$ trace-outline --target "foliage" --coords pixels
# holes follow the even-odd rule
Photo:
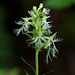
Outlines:
[[[70,7],[72,4],[75,4],[75,0],[45,0],[44,2],[45,6],[57,9],[62,9]]]
[[[0,75],[20,75],[20,69],[16,67],[16,68],[11,69],[9,70],[8,68],[4,68],[0,69]]]

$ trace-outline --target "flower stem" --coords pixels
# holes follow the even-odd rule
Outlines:
[[[35,58],[35,62],[36,70],[35,75],[39,75],[39,67],[38,60],[39,50],[36,49]]]

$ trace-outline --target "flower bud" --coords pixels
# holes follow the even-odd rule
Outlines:
[[[41,2],[39,6],[40,9],[43,8],[43,4]]]
[[[37,8],[36,6],[33,6],[33,11],[36,12]]]
[[[43,4],[41,2],[38,9],[38,12],[42,7],[43,9]]]
[[[43,10],[44,14],[46,11],[46,9],[44,7]]]

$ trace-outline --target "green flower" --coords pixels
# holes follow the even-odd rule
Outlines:
[[[47,51],[46,59],[48,64],[48,58],[52,59],[51,58],[50,54],[51,56],[51,53],[53,57],[57,57],[56,56],[55,54],[59,52],[58,51],[55,45],[55,41],[56,42],[62,41],[60,39],[56,39],[56,33],[52,34],[52,31],[50,30],[52,26],[51,27],[50,22],[47,22],[47,19],[51,16],[48,16],[50,11],[50,9],[43,8],[43,4],[42,3],[40,4],[38,10],[36,6],[33,6],[32,10],[28,11],[28,13],[29,13],[31,17],[27,18],[29,17],[23,18],[21,18],[23,19],[15,23],[21,26],[21,28],[20,29],[16,29],[15,31],[17,34],[17,35],[21,34],[19,33],[22,32],[22,34],[27,34],[25,35],[29,36],[32,41],[29,43],[33,44],[34,43],[35,44],[35,48],[37,48],[37,50],[42,51],[42,49],[48,50]],[[31,28],[32,27],[34,28]]]

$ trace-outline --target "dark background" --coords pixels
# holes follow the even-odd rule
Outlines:
[[[34,59],[35,52],[33,48],[32,47],[28,47],[28,42],[24,41],[28,39],[29,38],[25,35],[19,34],[21,35],[17,36],[15,35],[13,30],[19,28],[19,26],[15,24],[15,21],[17,21],[21,19],[21,17],[24,17],[29,16],[29,15],[27,11],[32,9],[32,6],[36,5],[37,6],[42,2],[44,3],[44,7],[47,7],[51,9],[50,13],[51,17],[51,18],[47,20],[52,21],[52,32],[58,32],[57,37],[62,38],[63,38],[63,41],[56,43],[56,47],[58,48],[59,54],[57,54],[57,58],[51,58],[53,59],[52,63],[50,60],[48,65],[47,63],[46,65],[45,60],[46,51],[44,51],[40,52],[39,57],[39,65],[40,75],[44,73],[50,71],[54,71],[47,75],[75,75],[75,43],[75,6],[73,2],[67,4],[67,3],[63,5],[64,2],[66,1],[62,0],[61,5],[57,4],[57,5],[51,4],[50,0],[18,0],[2,0],[0,3],[0,75],[3,75],[3,72],[8,75],[10,75],[10,73],[13,73],[13,75],[15,75],[14,72],[17,75],[19,75],[18,73],[20,72],[20,75],[24,75],[25,75],[24,71],[23,71],[24,69],[28,71],[31,74],[29,75],[34,75],[34,73],[31,68],[24,63],[21,58],[21,56],[29,63],[34,67],[35,67]],[[56,3],[58,3],[59,0],[56,0]],[[69,1],[71,0],[67,0],[67,2]],[[14,68],[17,67],[16,69]],[[11,71],[14,70],[13,72]],[[49,3],[50,1],[50,5]]]

